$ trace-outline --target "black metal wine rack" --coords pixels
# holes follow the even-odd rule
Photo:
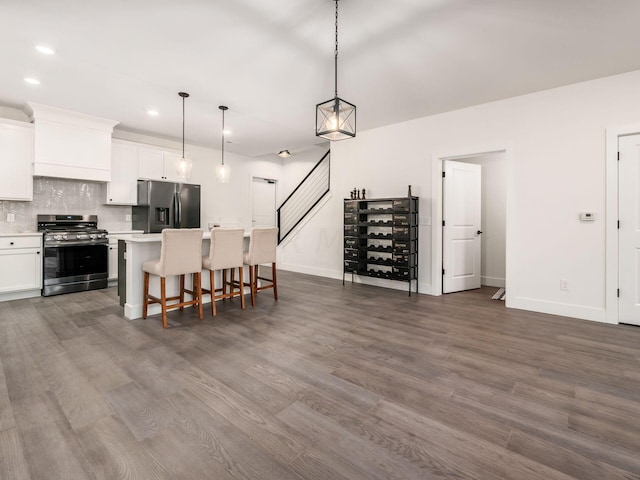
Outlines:
[[[415,291],[418,292],[418,230],[419,198],[411,195],[411,187],[406,197],[365,199],[361,200],[344,199],[344,252],[343,285],[346,273],[352,274],[352,282],[356,275],[408,282],[409,297],[411,296],[412,282],[415,281]]]

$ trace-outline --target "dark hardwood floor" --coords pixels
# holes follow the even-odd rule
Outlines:
[[[170,329],[163,330],[158,316],[129,322],[122,317],[115,289],[0,303],[0,479],[13,479],[332,479],[355,480],[422,479],[640,479],[640,327],[607,325],[508,309],[490,297],[497,289],[485,289],[440,297],[412,296],[396,291],[279,271],[279,301],[275,303],[270,291],[259,294],[257,307],[240,311],[238,299],[219,304],[218,315],[199,321],[194,309],[169,313]]]

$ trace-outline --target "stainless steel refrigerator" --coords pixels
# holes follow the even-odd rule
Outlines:
[[[134,230],[142,230],[146,233],[159,233],[165,228],[200,228],[200,185],[167,182],[147,180],[138,180],[138,196],[137,205],[132,208],[132,225]]]

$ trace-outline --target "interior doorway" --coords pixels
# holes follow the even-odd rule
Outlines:
[[[276,227],[276,197],[277,182],[275,179],[271,179],[260,177],[252,177],[252,227]]]
[[[619,137],[618,142],[619,155],[618,166],[618,242],[619,248],[618,257],[619,279],[618,295],[619,322],[640,325],[640,259],[638,253],[640,249],[640,221],[638,217],[638,205],[640,205],[640,134]]]
[[[507,180],[512,167],[510,149],[504,148],[484,149],[447,155],[435,155],[433,161],[433,196],[432,211],[433,217],[432,242],[432,294],[436,295],[485,286],[504,288],[507,292],[504,298],[508,302],[509,296],[507,285],[508,274],[507,225],[509,205],[508,198],[514,194]],[[473,215],[471,206],[452,208],[462,219],[457,221],[465,232],[462,239],[458,239],[445,230],[450,226],[457,228],[445,218],[449,213],[445,213],[447,198],[443,175],[448,164],[472,164],[481,171],[480,180],[480,212]],[[453,272],[465,281],[451,288],[445,277],[452,264],[446,250],[455,257],[459,266],[465,267]],[[463,186],[467,179],[459,186],[464,193],[456,195],[463,202],[474,196],[470,185]],[[474,215],[480,217],[479,221],[472,220]],[[479,200],[471,200],[472,204]],[[452,246],[452,242],[458,245]]]

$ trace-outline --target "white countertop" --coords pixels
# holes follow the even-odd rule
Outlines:
[[[41,232],[23,232],[19,233],[0,233],[0,237],[17,237],[40,236],[40,237],[44,234]]]
[[[142,230],[125,230],[121,231],[109,230],[108,232],[108,236],[116,235],[133,234],[141,234],[145,232]]]
[[[116,238],[119,240],[123,240],[129,243],[144,243],[161,242],[162,238],[162,233],[152,233],[150,234],[134,234],[110,235],[111,238]],[[211,231],[203,231],[203,240],[209,240],[211,236]],[[245,231],[244,237],[249,238],[251,232]]]

